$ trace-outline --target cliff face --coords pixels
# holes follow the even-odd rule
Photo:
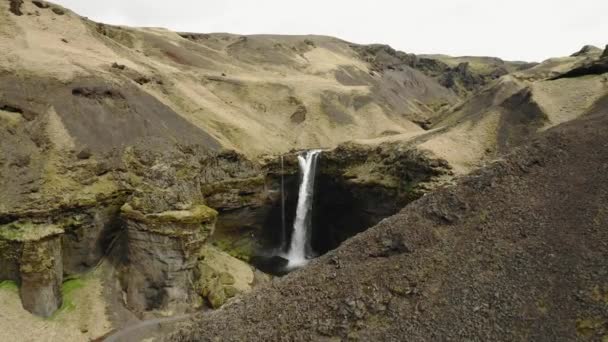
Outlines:
[[[607,93],[601,53],[591,48],[569,57],[549,60],[537,65],[483,57],[415,56],[381,45],[360,46],[330,37],[175,33],[164,29],[118,27],[95,23],[59,6],[42,1],[0,1],[0,112],[0,279],[18,282],[25,309],[47,317],[62,305],[61,281],[87,272],[109,259],[114,269],[109,284],[117,280],[126,306],[143,317],[150,313],[187,312],[209,300],[214,307],[233,294],[233,284],[223,283],[216,267],[201,266],[206,256],[198,252],[210,243],[247,262],[259,248],[275,243],[281,176],[288,178],[288,205],[295,205],[297,181],[295,157],[298,150],[324,147],[318,183],[330,190],[314,204],[334,216],[314,218],[317,227],[328,234],[314,245],[323,253],[396,212],[412,201],[526,142],[539,132],[581,116]],[[279,169],[279,154],[284,155],[285,169]]]

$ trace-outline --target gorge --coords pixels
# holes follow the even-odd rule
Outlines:
[[[575,54],[533,63],[482,57],[410,54],[379,44],[363,45],[325,36],[207,34],[109,25],[95,22],[49,1],[0,1],[0,136],[0,340],[142,340],[193,341],[358,340],[544,340],[604,340],[608,334],[608,276],[604,261],[608,259],[608,158],[606,129],[608,124],[608,50],[586,46]]]

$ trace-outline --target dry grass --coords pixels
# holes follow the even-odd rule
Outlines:
[[[63,285],[64,299],[64,306],[54,315],[47,320],[33,315],[22,308],[18,292],[12,287],[0,286],[0,331],[2,331],[2,339],[8,341],[49,341],[56,341],[77,342],[91,340],[102,336],[112,329],[111,325],[105,312],[105,304],[102,295],[101,273],[95,272],[80,279],[69,280]]]

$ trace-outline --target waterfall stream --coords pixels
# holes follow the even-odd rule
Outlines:
[[[321,150],[310,150],[298,156],[298,160],[301,174],[301,179],[295,219],[291,239],[286,257],[288,261],[287,268],[292,269],[305,265],[308,261],[307,256],[311,253],[310,240],[313,198],[314,196],[314,184],[317,160]]]
[[[285,188],[284,165],[284,156],[282,155],[280,156],[281,168],[281,240],[283,243],[286,239],[287,232],[286,229],[286,225],[285,202]]]

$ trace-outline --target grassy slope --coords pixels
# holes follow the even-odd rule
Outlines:
[[[193,125],[221,142],[224,147],[234,148],[251,155],[317,146],[329,147],[353,138],[373,138],[388,132],[412,132],[422,130],[408,119],[431,115],[432,111],[425,105],[441,102],[454,103],[457,99],[454,94],[422,74],[414,71],[398,72],[393,75],[370,75],[369,67],[346,42],[334,38],[318,36],[243,36],[224,34],[202,35],[181,35],[164,29],[115,27],[100,25],[86,20],[67,10],[65,15],[56,15],[49,9],[38,9],[27,0],[22,7],[24,12],[37,12],[41,15],[8,16],[2,24],[2,31],[8,32],[0,38],[0,45],[10,52],[0,56],[0,69],[18,75],[57,79],[69,85],[81,77],[118,85],[129,84],[155,97]],[[68,127],[67,134],[71,136],[79,135]],[[60,119],[67,120],[65,113],[58,112]],[[304,118],[291,118],[304,111]],[[2,12],[7,12],[7,4],[2,3]],[[78,139],[69,143],[83,144]],[[114,63],[122,67],[112,69]]]

